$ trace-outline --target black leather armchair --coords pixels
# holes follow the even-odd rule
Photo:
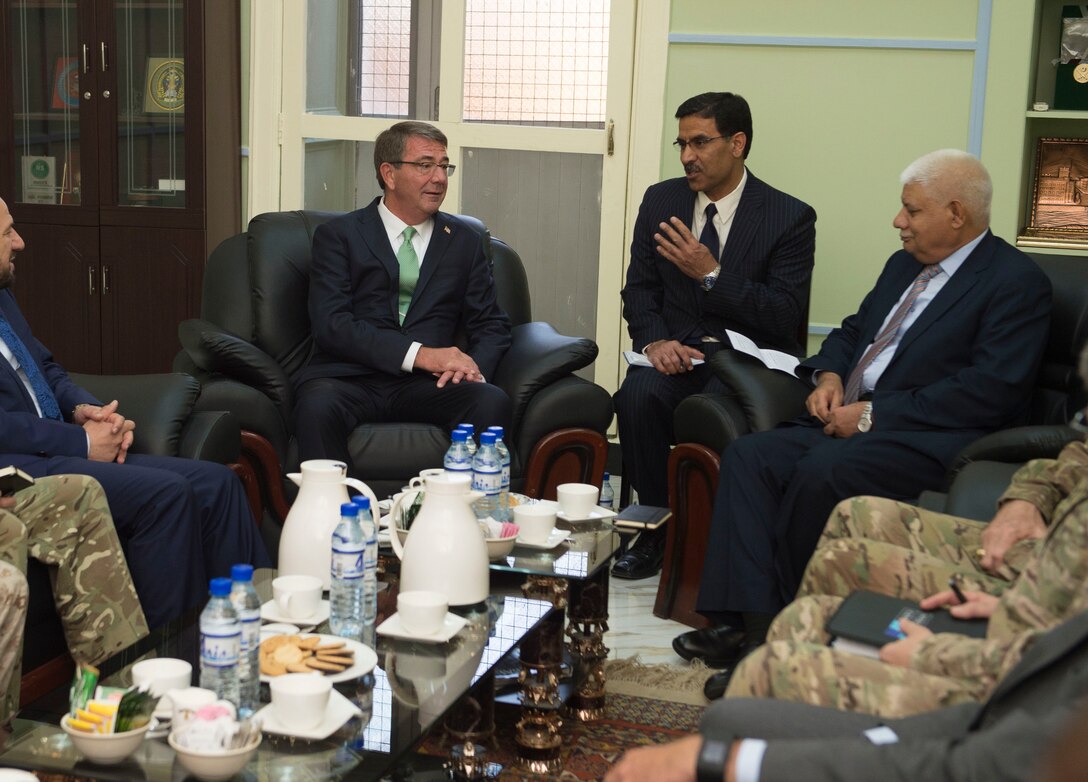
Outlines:
[[[677,445],[670,457],[670,497],[675,521],[669,525],[664,567],[654,611],[656,615],[701,627],[706,621],[693,608],[702,571],[703,545],[707,538],[721,453],[734,439],[750,432],[763,431],[804,412],[804,402],[811,388],[788,374],[767,369],[750,357],[727,350],[715,355],[710,364],[728,389],[722,393],[693,395],[678,406],[673,419]],[[1054,457],[1076,433],[1065,425],[1086,403],[1086,393],[1076,371],[1079,352],[1088,338],[1088,268],[1081,257],[1031,254],[1050,279],[1054,290],[1051,326],[1042,366],[1032,395],[1029,425],[992,433],[977,440],[959,454],[947,474],[943,493],[926,493],[919,501],[928,507],[975,518],[990,519],[995,507],[993,503],[1019,465],[1032,458]],[[970,479],[958,484],[957,475],[970,467]]]
[[[73,380],[103,401],[121,400],[120,411],[138,424],[132,452],[210,460],[230,465],[244,471],[240,464],[240,428],[231,413],[220,411],[192,412],[200,394],[200,385],[193,377],[183,374],[127,375],[109,376],[73,374]],[[30,592],[22,664],[21,701],[25,703],[71,679],[72,667],[60,622],[55,609],[48,568],[33,560],[29,560],[27,576]]]
[[[184,349],[175,360],[174,369],[195,374],[203,386],[199,408],[232,410],[243,428],[243,454],[260,472],[266,501],[281,520],[287,511],[282,472],[298,463],[291,428],[295,376],[310,358],[312,341],[307,311],[308,275],[312,237],[317,226],[337,215],[307,211],[262,214],[251,221],[246,233],[227,240],[211,254],[205,274],[202,319],[183,322],[178,329]],[[530,299],[524,269],[517,253],[473,218],[465,218],[486,237],[500,304],[511,318],[513,342],[492,380],[509,394],[514,403],[513,422],[506,439],[511,452],[513,488],[548,494],[563,480],[600,482],[603,473],[604,435],[612,416],[611,398],[605,390],[572,374],[594,361],[598,349],[591,340],[560,335],[547,323],[531,321]],[[448,433],[427,423],[364,424],[349,434],[350,472],[367,482],[380,496],[395,491],[420,470],[440,464],[449,442]]]

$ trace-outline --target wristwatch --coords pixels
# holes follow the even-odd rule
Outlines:
[[[732,737],[725,741],[708,738],[704,738],[697,760],[696,778],[697,782],[723,782],[730,750],[733,742]]]
[[[701,285],[704,291],[708,291],[715,285],[721,270],[721,264],[719,263],[712,271],[704,275]]]
[[[858,421],[857,428],[859,432],[865,433],[870,431],[872,427],[872,414],[873,406],[872,402],[867,402]]]

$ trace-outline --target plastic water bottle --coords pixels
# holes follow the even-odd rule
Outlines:
[[[232,588],[230,594],[230,601],[236,611],[241,627],[241,643],[238,672],[239,690],[239,713],[243,716],[253,713],[259,704],[259,670],[260,614],[261,602],[253,584],[253,566],[248,564],[237,564],[231,567]]]
[[[610,510],[615,510],[614,505],[615,498],[614,491],[611,485],[609,473],[606,471],[603,476],[603,480],[599,496],[599,506]]]
[[[469,453],[466,443],[468,433],[462,429],[455,429],[451,434],[451,444],[445,455],[443,463],[444,468],[447,472],[465,475],[471,475],[472,467],[472,457]]]
[[[237,614],[230,600],[232,581],[228,578],[213,578],[210,583],[210,598],[200,617],[201,650],[200,665],[200,686],[215,692],[218,698],[229,701],[237,706],[239,702],[239,662],[242,632]]]
[[[377,524],[371,506],[369,497],[362,495],[357,495],[351,500],[359,509],[358,517],[365,543],[364,555],[363,596],[363,620],[366,625],[371,625],[376,621],[377,611],[377,576],[378,554]]]
[[[474,424],[468,423],[462,423],[457,426],[458,429],[462,429],[467,433],[466,444],[470,457],[474,457],[478,449],[475,437],[475,433]]]
[[[502,476],[499,503],[500,522],[510,520],[509,495],[511,479],[511,459],[509,450],[503,441],[504,429],[500,426],[490,426],[487,431],[494,432],[496,436],[495,447],[499,454],[502,467]]]
[[[488,431],[480,435],[480,446],[472,461],[472,488],[483,493],[483,496],[476,500],[474,504],[477,519],[498,519],[502,476],[502,463],[495,445],[495,432]]]
[[[330,604],[330,629],[337,636],[358,640],[362,637],[364,618],[364,569],[366,541],[359,517],[359,507],[353,502],[341,504],[341,519],[332,536]]]

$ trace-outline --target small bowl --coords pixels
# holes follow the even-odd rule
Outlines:
[[[487,546],[489,559],[493,561],[505,558],[510,554],[517,540],[517,535],[504,538],[485,538]]]
[[[168,744],[174,751],[179,762],[190,774],[203,782],[221,782],[231,778],[245,767],[259,746],[262,738],[260,734],[246,747],[215,752],[197,752],[185,748],[176,743],[172,732],[168,737]]]
[[[104,765],[116,764],[126,759],[138,748],[143,741],[154,720],[139,728],[120,733],[102,734],[79,731],[69,726],[68,722],[69,716],[65,715],[62,719],[60,725],[70,738],[75,747],[87,760]]]

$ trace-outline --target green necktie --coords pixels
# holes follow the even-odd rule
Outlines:
[[[419,277],[419,260],[412,243],[412,239],[416,233],[416,229],[410,226],[402,232],[403,241],[397,253],[397,258],[400,270],[399,277],[399,315],[400,323],[403,324]]]

